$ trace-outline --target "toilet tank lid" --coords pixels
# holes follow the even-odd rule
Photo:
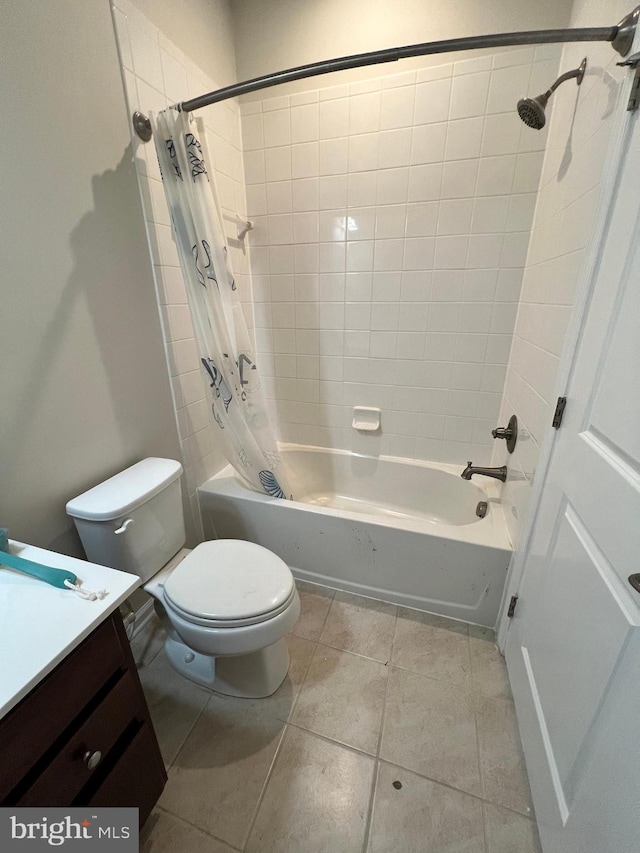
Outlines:
[[[100,521],[112,520],[125,515],[160,492],[171,483],[179,478],[183,470],[181,464],[175,460],[151,457],[139,462],[83,493],[66,504],[67,514],[73,517],[87,520]]]

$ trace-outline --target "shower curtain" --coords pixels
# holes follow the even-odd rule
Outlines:
[[[267,414],[261,389],[259,373],[236,287],[222,224],[222,217],[214,181],[208,170],[209,165],[204,128],[199,120],[172,107],[150,116],[155,144],[187,294],[201,366],[210,392],[210,408],[225,456],[249,488],[280,498],[293,497]]]

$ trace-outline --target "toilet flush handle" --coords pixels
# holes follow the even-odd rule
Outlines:
[[[120,527],[115,530],[114,532],[116,535],[124,533],[128,528],[134,522],[132,518],[127,518]]]

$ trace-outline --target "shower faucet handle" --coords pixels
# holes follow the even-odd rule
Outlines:
[[[499,427],[492,430],[492,435],[494,439],[500,438],[501,439],[509,439],[512,435],[512,431],[507,427]]]
[[[515,448],[518,435],[518,425],[516,416],[512,415],[508,423],[507,427],[498,427],[492,430],[492,435],[494,439],[502,439],[506,440],[508,453],[513,453]]]

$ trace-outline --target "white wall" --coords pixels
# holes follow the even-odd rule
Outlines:
[[[0,434],[2,443],[0,503],[0,523],[16,538],[71,554],[82,554],[71,520],[65,515],[65,502],[102,479],[148,455],[175,456],[179,447],[133,162],[115,44],[108,4],[71,0],[25,3],[14,0],[2,4],[2,101],[5,106],[2,128],[2,221],[0,243],[3,289],[0,329],[3,356],[0,360]]]
[[[579,89],[572,80],[562,85],[553,96],[553,111],[523,285],[500,420],[504,425],[514,411],[518,416],[521,434],[515,453],[509,457],[502,443],[494,451],[494,463],[509,465],[509,479],[503,491],[505,510],[514,544],[518,544],[528,513],[532,486],[543,442],[550,439],[552,417],[557,396],[564,390],[555,386],[559,361],[590,235],[614,117],[625,105],[618,102],[620,83],[627,72],[615,66],[620,57],[608,44],[594,43],[586,45],[574,44],[564,46],[560,67],[564,71],[577,66],[586,54],[588,61],[586,76]],[[571,27],[595,26],[618,21],[630,8],[624,1],[576,0],[571,17]]]
[[[427,41],[490,33],[566,26],[572,0],[538,0],[532,3],[525,0],[456,0],[347,0],[238,0],[234,0],[232,7],[235,33],[238,79],[242,80],[299,65],[345,55]],[[319,88],[371,77],[370,68],[317,77],[312,87]],[[435,56],[422,60],[405,60],[382,67],[382,73],[395,74],[425,64],[442,64],[443,57]],[[273,95],[309,89],[308,80],[275,89]],[[445,59],[463,59],[466,55],[454,55]],[[606,14],[604,24],[613,23]]]
[[[167,36],[179,50],[183,51],[207,76],[214,79],[220,87],[236,82],[236,59],[232,16],[229,0],[136,0],[136,7],[159,31]]]
[[[135,136],[136,163],[156,282],[158,301],[161,307],[166,351],[181,444],[181,458],[186,471],[186,484],[192,515],[200,536],[196,488],[227,463],[216,444],[217,425],[212,427],[208,401],[209,392],[204,384],[184,286],[153,142],[143,143]],[[116,0],[113,10],[127,96],[129,115],[135,108],[147,113],[218,87],[229,80],[209,76],[138,8],[140,1]],[[215,179],[224,215],[231,217],[244,216],[246,207],[242,161],[239,111],[235,101],[226,101],[200,112],[207,126],[208,149],[213,159],[211,175]],[[225,221],[238,293],[243,302],[249,329],[254,329],[247,253],[243,245],[238,243],[236,227],[232,221]],[[193,7],[190,27],[197,29],[197,10]],[[213,40],[217,33],[211,28],[209,34]],[[222,29],[226,20],[223,15],[219,23]],[[225,74],[224,63],[217,70]]]
[[[521,123],[514,108],[519,95],[546,88],[556,75],[558,46],[503,51],[396,75],[374,76],[390,69],[374,68],[368,80],[243,104],[243,139],[249,215],[257,226],[250,236],[258,350],[282,438],[291,441],[443,462],[489,464],[492,447],[491,430],[497,422],[540,173],[546,133],[534,133]],[[382,433],[358,433],[351,427],[353,405],[376,406],[382,410]]]

